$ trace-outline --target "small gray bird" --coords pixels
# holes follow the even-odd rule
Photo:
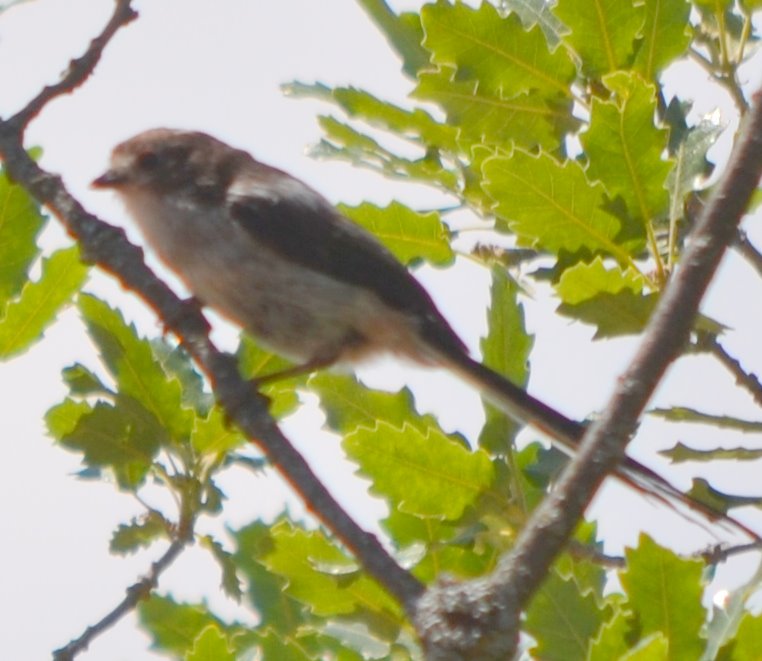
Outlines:
[[[93,182],[94,187],[115,189],[151,246],[201,303],[210,306],[271,348],[295,361],[298,367],[288,373],[311,371],[340,362],[354,363],[381,353],[393,353],[421,364],[448,367],[512,417],[540,429],[570,451],[576,447],[586,429],[470,357],[467,350],[418,281],[373,236],[340,214],[325,198],[299,180],[203,133],[161,128],[143,132],[114,148],[109,170]],[[714,520],[728,517],[692,500],[643,465],[627,457],[617,476],[640,491],[679,500]]]

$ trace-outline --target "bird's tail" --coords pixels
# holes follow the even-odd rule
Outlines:
[[[532,426],[547,435],[567,454],[574,454],[586,430],[586,425],[570,419],[551,407],[545,404],[497,373],[463,353],[452,355],[441,356],[442,362],[462,379],[472,385],[490,402],[517,421]],[[683,514],[677,506],[677,502],[707,519],[742,532],[757,542],[762,542],[762,538],[738,520],[719,510],[693,498],[681,491],[648,467],[629,457],[625,458],[615,472],[615,477],[646,496],[655,498],[672,509]]]

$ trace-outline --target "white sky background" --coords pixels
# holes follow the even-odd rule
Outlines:
[[[28,131],[27,144],[44,146],[43,166],[62,174],[69,189],[91,210],[113,223],[129,226],[110,194],[89,190],[88,183],[103,171],[111,146],[139,131],[160,125],[205,130],[299,176],[334,201],[384,203],[394,197],[415,207],[429,207],[448,201],[425,187],[384,180],[377,175],[341,164],[311,160],[304,149],[320,139],[316,115],[329,109],[314,102],[284,98],[278,85],[294,80],[355,85],[402,104],[410,87],[385,41],[353,0],[226,0],[168,0],[135,3],[142,16],[113,39],[94,75],[80,90],[51,104]],[[71,475],[80,468],[77,457],[53,445],[44,432],[43,413],[65,395],[59,370],[77,360],[99,366],[76,314],[67,311],[43,341],[25,355],[0,367],[0,436],[4,457],[0,475],[0,648],[8,659],[44,659],[110,610],[161,551],[155,548],[124,559],[108,555],[108,542],[114,527],[142,511],[136,503],[107,485],[81,482]],[[111,0],[34,0],[0,15],[0,115],[7,117],[47,83],[54,82],[71,57],[79,55],[111,14]],[[553,301],[527,301],[528,324],[536,334],[531,391],[569,414],[580,418],[604,406],[613,382],[636,346],[629,340],[591,344],[592,329],[553,316]],[[762,300],[762,285],[740,258],[729,259],[706,310],[731,328],[725,344],[753,373],[762,373],[758,341],[762,323],[761,306],[738,303]],[[617,487],[605,489],[598,503],[614,552],[635,541],[640,529],[684,551],[697,549],[714,538]],[[401,372],[397,363],[361,371],[371,386],[413,384],[421,409],[437,412],[445,429],[458,429],[474,437],[482,421],[478,396],[440,372]],[[698,359],[682,359],[656,397],[660,405],[686,404],[710,412],[760,419],[759,412],[718,364]],[[313,409],[289,419],[285,429],[338,496],[369,528],[385,508],[366,499],[364,485],[351,477],[353,468],[342,462],[336,440],[320,431],[321,419]],[[457,331],[476,349],[488,299],[487,274],[463,259],[457,268],[444,271],[425,269],[419,274]],[[224,535],[222,524],[243,525],[259,515],[271,517],[281,510],[284,496],[295,514],[304,511],[277,481],[245,474],[231,475],[222,485],[229,497],[224,519],[200,526]],[[205,598],[223,613],[241,618],[251,617],[220,595],[218,569],[202,550],[190,549],[162,579],[160,589],[187,601]],[[715,442],[720,435],[695,427],[669,427],[647,421],[640,430],[638,455],[684,487],[692,467],[665,470],[652,448],[670,446],[677,440]],[[128,618],[79,657],[87,661],[159,658],[147,651],[147,640]],[[110,280],[94,272],[89,289],[110,297],[148,335],[161,330],[151,314]],[[718,489],[755,493],[755,467],[734,464],[711,474]],[[754,566],[754,558],[744,557],[720,572],[736,582]],[[730,106],[723,93],[705,93],[701,111]],[[47,248],[66,242],[53,219],[43,241]],[[673,83],[706,86],[702,76],[687,78],[682,70]],[[724,433],[721,439],[732,446],[749,439]],[[225,329],[217,337],[229,346],[234,334]],[[762,246],[762,233],[750,227],[751,236]],[[418,6],[419,2],[396,3],[395,9]]]

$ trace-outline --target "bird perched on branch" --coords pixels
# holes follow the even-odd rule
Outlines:
[[[418,281],[373,236],[340,214],[324,197],[294,177],[204,133],[162,128],[146,131],[118,145],[113,151],[109,170],[93,182],[94,187],[115,189],[151,246],[202,304],[209,306],[297,364],[281,376],[311,371],[338,363],[353,363],[388,352],[424,365],[445,367],[476,387],[481,394],[518,421],[532,425],[572,452],[586,429],[470,357],[466,348]],[[639,490],[679,501],[713,519],[729,520],[753,536],[742,524],[690,498],[635,460],[627,457],[616,475]]]

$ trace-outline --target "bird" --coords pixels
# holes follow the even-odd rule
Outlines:
[[[113,190],[161,260],[182,280],[195,299],[236,324],[269,348],[295,362],[293,368],[263,378],[260,382],[343,364],[356,365],[374,357],[391,354],[424,366],[442,367],[454,373],[514,420],[540,430],[569,454],[575,451],[587,426],[564,415],[473,358],[419,281],[370,233],[341,214],[326,198],[297,178],[203,132],[158,127],[137,134],[113,148],[108,169],[92,182],[95,188]],[[713,521],[729,522],[751,536],[757,535],[728,515],[689,497],[655,472],[626,455],[615,475],[636,489],[666,502],[679,501]]]

